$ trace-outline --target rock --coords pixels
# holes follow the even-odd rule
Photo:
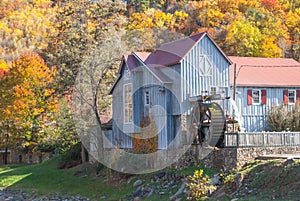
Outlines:
[[[157,177],[161,179],[162,178],[166,175],[166,172],[160,172],[156,174]]]
[[[154,191],[154,189],[151,189],[150,192],[149,192],[143,197],[149,197],[153,195]]]
[[[236,190],[239,190],[242,185],[243,178],[244,178],[243,174],[239,173],[238,173],[235,178],[235,180],[234,178]]]
[[[215,174],[212,178],[210,184],[211,185],[220,185],[222,182],[222,176],[221,178],[220,174]]]
[[[100,200],[106,200],[108,198],[106,196],[102,196],[101,195]]]
[[[180,197],[184,192],[186,187],[186,183],[184,182],[175,194],[168,199],[173,200],[174,200]]]
[[[134,197],[133,201],[141,201],[143,199],[140,197]]]
[[[285,166],[289,165],[294,163],[294,162],[293,158],[289,158],[282,164]]]
[[[133,197],[138,197],[142,196],[142,186],[140,186],[135,190],[133,192]]]
[[[133,187],[137,187],[141,185],[143,182],[142,180],[137,180],[133,183]]]

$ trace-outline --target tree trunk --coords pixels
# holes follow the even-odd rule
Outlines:
[[[5,165],[8,164],[8,149],[6,146],[4,156],[4,163]]]
[[[83,164],[87,162],[86,154],[86,150],[83,144],[81,144],[81,154],[82,164]]]

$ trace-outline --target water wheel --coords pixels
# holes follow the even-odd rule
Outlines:
[[[192,138],[191,141],[195,141],[193,140],[198,136],[200,136],[199,142],[202,143],[204,142],[204,134],[201,133],[201,128],[200,130],[202,117],[203,118],[201,114],[200,109],[203,105],[208,109],[211,115],[211,122],[209,128],[208,140],[208,144],[213,147],[216,146],[220,147],[223,141],[225,124],[225,120],[224,113],[220,105],[214,102],[210,103],[206,103],[196,102],[192,108],[191,113],[191,118],[189,130],[191,138]],[[200,135],[197,134],[200,132]]]

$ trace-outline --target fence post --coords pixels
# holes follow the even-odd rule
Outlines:
[[[236,145],[238,149],[239,146],[239,133],[237,131],[236,134],[237,144]]]

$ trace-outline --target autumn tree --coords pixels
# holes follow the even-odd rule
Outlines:
[[[230,25],[228,29],[228,33],[226,37],[226,42],[228,47],[226,49],[227,52],[232,55],[243,56],[259,56],[260,54],[260,44],[261,40],[262,40],[260,31],[257,27],[253,27],[250,22],[244,21],[236,21]]]
[[[32,53],[23,55],[18,59],[13,61],[6,74],[0,78],[0,92],[1,96],[0,111],[1,133],[1,139],[2,146],[12,148],[18,148],[27,151],[35,151],[39,142],[43,136],[43,128],[46,121],[51,122],[53,117],[53,113],[57,108],[57,101],[53,94],[54,91],[51,87],[56,72],[55,68],[48,68],[43,61],[37,54]]]
[[[61,93],[64,93],[70,89],[74,83],[78,71],[85,57],[90,54],[90,53],[95,46],[105,39],[103,34],[109,29],[115,29],[116,33],[121,28],[126,19],[123,15],[125,11],[125,5],[118,1],[112,2],[114,1],[104,0],[95,2],[95,1],[84,0],[82,1],[71,0],[69,1],[59,2],[58,5],[59,9],[57,13],[54,25],[58,31],[51,41],[51,48],[47,49],[43,56],[47,57],[47,62],[49,66],[56,65],[58,70],[58,75],[56,80],[57,84],[57,89],[61,90]]]
[[[43,129],[41,132],[43,132],[43,135],[38,145],[38,149],[44,151],[51,151],[55,150],[59,153],[62,153],[71,149],[71,147],[75,145],[79,140],[79,138],[76,132],[75,123],[74,125],[73,116],[70,106],[70,102],[67,97],[64,97],[59,100],[58,104],[57,109],[53,114],[52,118],[50,120],[48,119],[44,122]]]
[[[297,60],[300,60],[299,51],[300,53],[300,8],[297,8],[293,11],[291,10],[287,13],[285,22],[288,29],[289,39],[290,46],[290,50],[288,54],[288,56],[291,56]]]
[[[25,1],[19,0],[1,0],[0,5],[0,57],[6,61],[10,62],[11,61],[18,58],[20,54],[32,51],[39,51],[48,47],[49,37],[55,33],[55,30],[51,23],[53,21],[56,11],[56,7],[51,7],[52,4],[50,0],[33,0],[29,3]]]

